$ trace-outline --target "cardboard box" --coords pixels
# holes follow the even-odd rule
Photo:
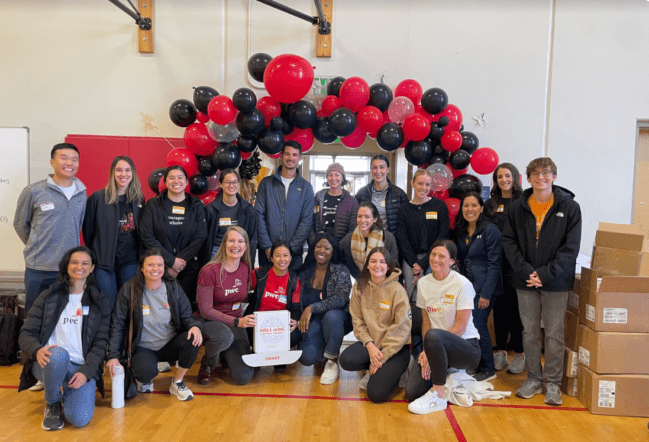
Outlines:
[[[605,275],[620,276],[649,276],[649,243],[644,234],[637,225],[632,225],[605,223],[600,223],[596,236],[592,257],[592,268]]]
[[[577,332],[579,325],[579,317],[571,312],[567,310],[564,322],[564,345],[571,350],[576,352],[578,351],[577,340]]]
[[[578,353],[566,347],[564,355],[564,369],[563,376],[569,378],[576,378],[578,373],[578,368],[579,362]]]
[[[561,391],[570,396],[577,397],[578,395],[578,377],[573,377],[569,378],[564,376],[562,379],[561,387]]]
[[[577,339],[579,362],[599,374],[617,374],[621,373],[632,374],[649,374],[649,333],[625,333],[597,332],[580,324],[577,334]]]
[[[649,333],[649,277],[640,277],[604,276],[598,271],[583,267],[580,287],[581,291],[579,310],[579,322],[596,331],[607,332],[622,332]]]
[[[629,375],[623,374],[607,375],[597,374],[580,364],[578,377],[577,396],[580,402],[593,414],[620,416],[649,417],[649,401],[646,394],[649,390],[649,376],[643,375]]]
[[[569,293],[568,303],[567,310],[577,315],[579,314],[579,310],[580,298],[579,292],[571,291]]]
[[[576,274],[574,278],[573,287],[572,291],[578,294],[580,291],[580,284],[581,276],[580,274]]]

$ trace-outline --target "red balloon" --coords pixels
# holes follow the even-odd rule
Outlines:
[[[365,141],[367,133],[362,129],[356,126],[356,129],[349,135],[345,137],[341,138],[341,141],[346,147],[354,149],[360,147]]]
[[[447,200],[449,197],[449,193],[448,189],[444,189],[446,190],[438,191],[431,191],[428,196],[437,198],[443,201]]]
[[[492,149],[488,147],[484,147],[475,151],[471,156],[470,164],[472,168],[476,173],[484,175],[493,173],[499,163],[499,157],[497,153]]]
[[[421,85],[416,81],[412,79],[407,79],[400,82],[395,89],[394,94],[395,97],[404,96],[408,98],[416,105],[420,103],[423,93],[423,89]]]
[[[458,150],[461,146],[463,141],[462,136],[459,132],[455,131],[450,131],[445,129],[444,133],[440,139],[442,147],[446,150],[450,152],[454,152]]]
[[[375,140],[378,134],[378,130],[377,132],[372,132],[367,134],[368,137]]]
[[[337,96],[333,95],[329,95],[323,100],[321,109],[323,116],[328,117],[330,116],[332,112],[342,107],[340,100]]]
[[[346,79],[341,86],[339,95],[341,105],[355,112],[357,112],[368,103],[370,96],[369,86],[366,81],[359,77],[351,77]]]
[[[219,192],[217,191],[209,190],[204,193],[200,195],[196,196],[206,205],[207,205],[213,201],[215,199]]]
[[[264,123],[266,127],[270,127],[270,121],[272,118],[281,116],[281,106],[277,101],[272,98],[268,96],[264,96],[257,101],[256,107],[261,111],[264,116]]]
[[[449,198],[444,201],[448,209],[449,215],[449,226],[452,231],[455,227],[455,219],[460,209],[461,200],[455,198]]]
[[[160,194],[163,190],[167,189],[165,182],[164,176],[161,176],[158,183],[158,190]]]
[[[306,152],[312,148],[314,143],[314,136],[311,129],[304,129],[294,128],[292,132],[285,136],[285,140],[293,140],[298,142],[302,147],[302,153]]]
[[[168,167],[172,165],[180,165],[184,169],[187,176],[189,177],[198,174],[198,162],[195,156],[188,149],[180,147],[182,148],[175,148],[168,152],[166,159],[166,163]]]
[[[210,120],[209,115],[203,113],[199,111],[197,111],[197,116],[196,118],[198,122],[202,123],[206,123]]]
[[[314,70],[310,63],[305,59],[299,56],[292,54],[283,54],[273,58],[268,64],[264,72],[264,84],[268,92],[272,98],[281,103],[291,103],[299,101],[308,93],[312,86],[314,77]]]
[[[425,111],[421,106],[422,105],[417,104],[415,107],[415,113],[417,113],[425,117],[429,122],[433,122],[434,120],[434,116]]]
[[[392,122],[388,113],[388,110],[387,110],[382,113],[383,115],[383,124]]]
[[[248,159],[249,158],[253,155],[254,151],[250,153],[242,152],[240,152],[240,153],[242,160]]]
[[[193,123],[185,129],[184,138],[184,142],[188,150],[190,150],[193,154],[202,156],[213,154],[217,144],[215,140],[210,137],[206,125],[202,123]]]
[[[468,168],[460,170],[455,169],[451,167],[451,166],[447,164],[447,165],[451,170],[453,177],[453,178],[457,178],[459,176],[466,174],[468,170]]]
[[[404,136],[414,141],[421,141],[429,135],[431,128],[430,122],[423,116],[417,113],[413,113],[404,120],[403,127]]]
[[[445,128],[445,130],[452,131],[459,131],[463,123],[463,117],[461,112],[459,108],[452,104],[448,104],[446,108],[440,113],[436,121],[442,116],[445,116],[449,118],[449,124]]]
[[[377,107],[373,106],[366,106],[359,111],[357,115],[357,127],[363,129],[366,133],[376,133],[384,123],[383,114]]]
[[[282,154],[282,152],[280,152],[276,154],[266,155],[271,158],[276,159],[280,158],[280,157]]]
[[[238,112],[230,98],[225,95],[219,95],[212,98],[208,105],[208,115],[213,122],[220,125],[225,125],[234,120]]]

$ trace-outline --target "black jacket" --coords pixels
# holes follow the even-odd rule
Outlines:
[[[238,214],[238,226],[245,230],[249,238],[249,251],[251,258],[254,262],[254,254],[257,248],[257,226],[258,220],[257,213],[252,205],[237,194],[236,196],[240,206]],[[214,241],[220,216],[220,205],[222,202],[222,193],[205,208],[207,227],[207,237],[201,253],[201,266],[210,261],[213,248],[218,245]]]
[[[350,273],[347,267],[343,264],[330,263],[327,268],[321,293],[323,299],[310,305],[313,314],[323,314],[330,310],[338,309],[339,310],[349,311],[349,303],[352,285],[351,280]],[[314,264],[302,269],[298,275],[303,287],[306,283],[310,285],[316,270],[316,265],[314,261]],[[303,305],[301,293],[299,305],[294,306],[301,314],[307,306]]]
[[[409,201],[403,190],[397,186],[392,184],[388,178],[388,188],[385,201],[386,207],[386,213],[388,220],[388,224],[387,228],[396,238],[397,226],[398,222],[397,217],[397,213],[401,205]],[[355,196],[359,203],[366,202],[372,202],[372,191],[374,184],[374,180],[371,180],[369,184],[360,189]]]
[[[104,270],[112,271],[114,267],[117,244],[119,232],[119,204],[105,204],[105,188],[93,193],[88,199],[82,229],[83,238],[86,245],[94,251],[97,256],[97,267]],[[135,225],[136,242],[139,246],[138,228],[143,201],[135,201],[130,203],[133,211]]]
[[[20,378],[19,392],[34,385],[37,381],[32,372],[33,365],[36,361],[36,354],[40,348],[45,346],[54,331],[58,321],[69,300],[69,290],[64,284],[57,282],[39,295],[28,314],[19,336],[19,344],[22,351],[27,355],[28,359],[23,368]],[[82,299],[82,306],[89,306],[89,313],[82,318],[82,349],[84,361],[79,370],[88,379],[95,379],[100,393],[104,398],[104,386],[102,372],[108,337],[111,309],[107,298],[95,285],[85,289]]]
[[[467,234],[458,235],[455,239],[458,250],[457,256],[461,274],[472,282],[477,296],[490,300],[503,293],[501,261],[502,249],[502,236],[496,225],[484,220],[477,227],[473,235],[466,244]]]
[[[185,194],[189,205],[189,212],[185,215],[180,238],[179,247],[176,249],[169,243],[166,232],[168,221],[164,208],[163,202],[168,190],[164,190],[161,194],[147,201],[140,220],[140,234],[142,249],[146,250],[155,247],[161,249],[166,267],[172,267],[177,256],[189,263],[191,259],[198,261],[198,256],[207,237],[207,230],[204,206],[201,200],[191,195]]]
[[[528,289],[526,281],[535,270],[543,285],[542,290],[551,291],[567,291],[573,288],[576,260],[580,249],[582,219],[579,204],[575,202],[573,193],[558,186],[553,186],[554,202],[545,217],[539,234],[538,245],[536,239],[536,220],[528,204],[528,199],[533,193],[531,188],[524,191],[522,198],[512,203],[509,208],[508,215],[503,234],[503,246],[508,260],[514,271],[513,286],[519,289]]]
[[[244,316],[254,313],[258,309],[265,290],[265,288],[270,270],[273,266],[266,266],[255,270],[256,286],[251,295],[249,303],[243,316]],[[293,305],[292,300],[292,296],[297,286],[298,276],[296,272],[292,270],[289,270],[289,276],[286,290],[287,296],[287,304],[286,308],[291,314],[291,318],[298,320],[300,318],[301,312],[299,308],[299,304]]]
[[[110,324],[110,336],[108,348],[108,359],[119,358],[123,357],[128,348],[128,334],[130,322],[130,311],[131,285],[135,279],[131,279],[123,285],[119,291],[117,301],[114,308]],[[178,334],[185,332],[195,326],[202,330],[201,322],[193,316],[190,301],[176,280],[163,280],[166,287],[172,322]],[[136,298],[134,305],[135,315],[133,319],[132,353],[136,349],[141,339],[142,330],[141,325],[143,320],[142,303],[142,292]]]

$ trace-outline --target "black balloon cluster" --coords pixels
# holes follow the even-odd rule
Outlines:
[[[249,159],[243,160],[239,169],[239,173],[242,180],[249,180],[254,178],[259,172],[261,168],[261,163],[262,163],[259,152],[255,152]]]

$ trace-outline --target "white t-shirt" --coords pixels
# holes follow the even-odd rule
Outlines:
[[[292,182],[295,178],[287,178],[281,177],[282,183],[284,184],[285,188],[285,198],[287,198],[288,194],[289,187]]]
[[[76,185],[73,181],[73,184],[68,187],[56,186],[64,193],[68,200],[71,200],[72,196],[73,196],[76,189]]]
[[[82,317],[89,314],[89,306],[83,307],[81,302],[83,293],[80,294],[70,294],[68,303],[60,316],[57,324],[46,345],[56,345],[67,350],[70,356],[71,361],[78,364],[83,364],[84,360],[82,348]]]
[[[476,294],[472,284],[469,280],[452,269],[450,273],[443,281],[436,280],[431,273],[420,279],[417,286],[418,290],[417,307],[427,311],[432,328],[448,330],[455,324],[457,310],[474,310],[474,298]],[[474,325],[471,313],[465,332],[461,337],[465,339],[479,338],[479,334]]]

